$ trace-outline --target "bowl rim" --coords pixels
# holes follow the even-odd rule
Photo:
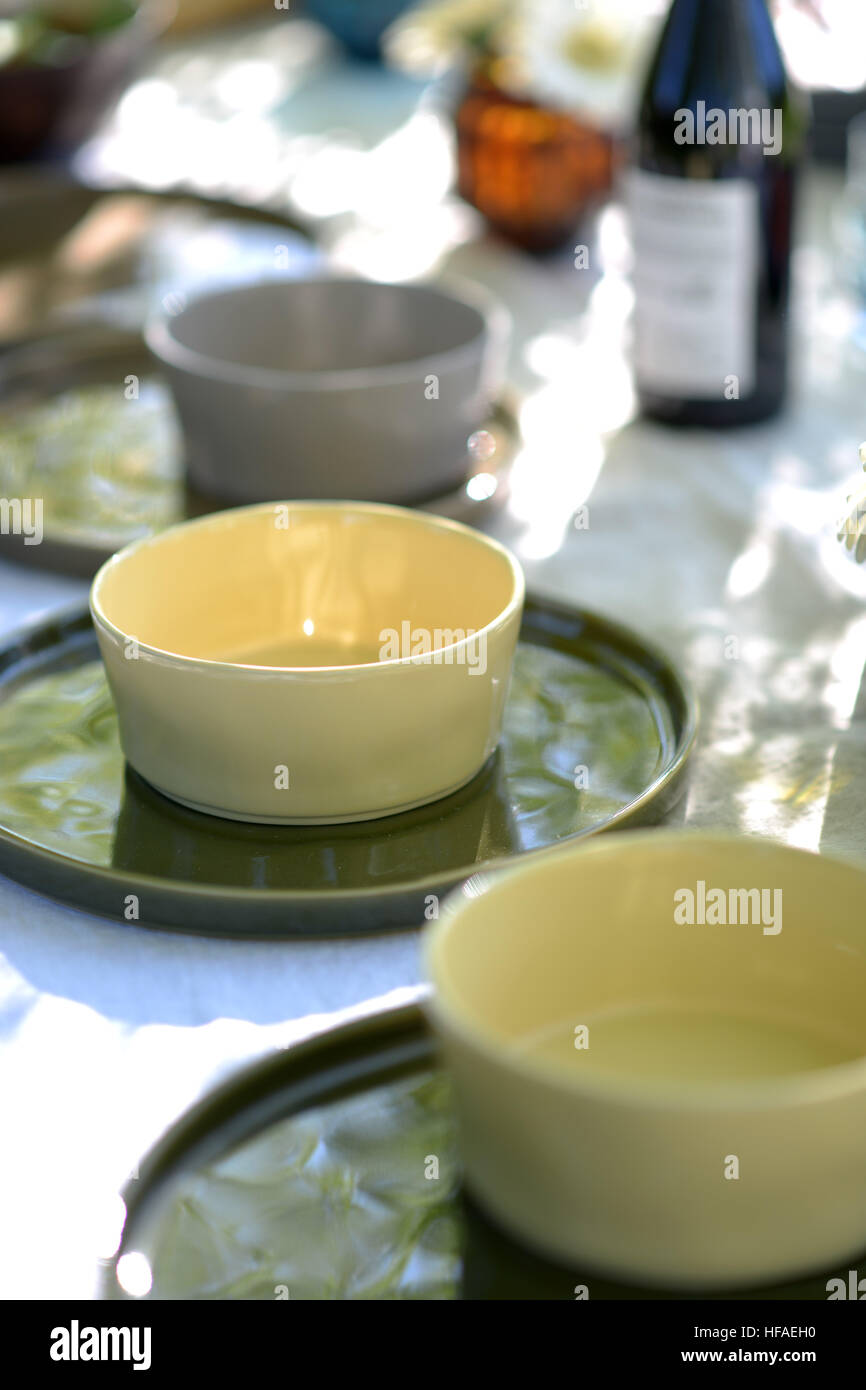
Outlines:
[[[420,364],[432,374],[477,358],[489,343],[506,343],[511,329],[511,317],[503,304],[480,285],[452,276],[408,282],[385,282],[337,272],[298,277],[275,277],[204,291],[191,297],[177,315],[160,308],[147,317],[142,336],[152,354],[168,368],[206,380],[266,391],[296,391],[323,392],[366,389],[417,382]],[[179,343],[171,326],[192,308],[206,301],[235,298],[251,291],[312,285],[361,285],[373,290],[392,289],[412,296],[422,291],[474,311],[478,317],[477,329],[468,340],[450,348],[388,364],[332,369],[289,369],[234,363]]]
[[[346,673],[374,675],[389,668],[406,668],[428,664],[416,657],[397,657],[375,662],[319,666],[269,666],[196,657],[145,643],[118,626],[103,611],[99,592],[106,578],[134,555],[190,530],[216,530],[231,523],[239,516],[255,513],[272,513],[281,506],[296,511],[326,510],[337,512],[395,516],[427,530],[463,535],[482,549],[493,552],[506,561],[511,578],[511,590],[507,602],[489,622],[469,636],[436,650],[455,653],[499,631],[520,615],[525,597],[525,577],[518,559],[506,546],[474,528],[444,517],[390,504],[355,501],[302,499],[297,501],[255,503],[224,510],[182,522],[132,542],[111,556],[98,570],[90,586],[89,605],[95,627],[120,644],[136,641],[136,650],[154,660],[186,670],[194,669],[227,675],[304,680],[314,676],[341,677]],[[439,664],[453,664],[443,660]]]
[[[441,906],[439,918],[424,929],[421,951],[423,978],[430,990],[423,1004],[437,1037],[452,1035],[465,1047],[504,1072],[555,1091],[572,1100],[582,1099],[641,1110],[672,1110],[716,1113],[730,1110],[773,1111],[830,1101],[861,1091],[866,1098],[866,1044],[862,1056],[844,1062],[770,1078],[718,1082],[651,1080],[635,1076],[589,1073],[576,1078],[559,1065],[505,1043],[471,1010],[446,992],[436,958],[447,937],[470,909],[472,901],[491,892],[507,892],[509,883],[521,877],[543,876],[558,859],[591,855],[614,857],[653,845],[670,850],[700,846],[710,850],[721,849],[763,853],[772,858],[813,860],[829,873],[859,877],[866,892],[866,869],[851,859],[822,854],[767,837],[687,827],[680,829],[625,829],[614,835],[555,847],[541,859],[529,857],[500,869],[482,871],[451,891]]]

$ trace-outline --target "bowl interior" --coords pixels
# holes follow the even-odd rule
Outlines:
[[[146,646],[185,657],[275,667],[324,667],[374,663],[406,655],[404,633],[439,650],[480,631],[500,616],[518,594],[520,574],[507,552],[466,528],[391,508],[275,504],[223,513],[173,529],[121,553],[103,569],[93,585],[93,608],[115,628]]]
[[[743,1082],[810,1071],[866,1057],[866,875],[857,869],[761,842],[714,840],[651,832],[562,854],[504,875],[478,896],[469,884],[432,934],[429,961],[440,1005],[465,1028],[566,1078],[601,1077],[662,1084]]]
[[[303,373],[362,370],[391,367],[455,351],[474,343],[485,330],[485,320],[479,309],[432,288],[343,280],[315,280],[242,287],[196,300],[167,324],[168,332],[178,345],[215,361],[240,367]]]

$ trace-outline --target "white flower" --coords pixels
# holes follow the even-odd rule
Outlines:
[[[507,59],[503,69],[526,96],[546,105],[580,115],[602,127],[616,129],[628,124],[666,0],[426,0],[391,26],[384,41],[389,58],[404,70],[431,75],[462,59],[469,60],[483,50]]]
[[[426,0],[391,25],[383,39],[387,56],[398,66],[410,72],[432,74],[457,61],[470,58],[489,42],[497,41],[521,0]]]
[[[603,128],[618,129],[630,124],[659,24],[658,5],[652,0],[532,0],[521,7],[520,20],[513,29],[513,55],[520,64],[528,94],[538,101],[584,117]]]

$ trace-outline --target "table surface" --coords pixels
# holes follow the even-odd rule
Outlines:
[[[293,211],[315,229],[337,264],[394,279],[446,272],[477,277],[508,303],[516,322],[510,376],[519,398],[523,440],[508,507],[488,527],[521,556],[530,585],[628,623],[666,648],[693,678],[702,702],[702,729],[688,792],[673,821],[770,836],[811,850],[864,858],[866,751],[866,577],[835,540],[836,523],[858,476],[857,448],[866,431],[866,360],[854,345],[855,311],[840,274],[837,224],[842,182],[830,174],[812,174],[805,186],[795,264],[795,375],[789,411],[775,423],[729,434],[674,433],[636,420],[623,342],[630,305],[622,214],[612,205],[592,229],[589,269],[575,269],[572,255],[536,262],[485,236],[475,216],[448,193],[452,156],[445,125],[419,85],[369,69],[342,69],[329,48],[304,27],[322,71],[296,84],[287,52],[270,46],[279,82],[267,118],[294,160],[279,187]],[[143,1152],[204,1089],[243,1061],[323,1027],[338,1013],[364,1011],[375,997],[412,998],[420,978],[417,932],[360,940],[276,944],[194,939],[125,927],[72,911],[0,878],[0,1298],[90,1297],[99,1254],[110,1254],[118,1231],[118,1192]],[[147,162],[134,173],[142,187],[154,186],[154,100],[166,100],[163,81],[139,84],[106,135],[88,153],[91,177],[135,164],[136,118],[148,129]],[[77,581],[1,563],[1,632],[87,595]],[[249,90],[257,58],[236,44],[219,58],[235,75],[234,102]],[[175,76],[186,69],[174,49],[164,61]],[[215,190],[250,198],[249,184]],[[178,148],[176,121],[166,147]]]

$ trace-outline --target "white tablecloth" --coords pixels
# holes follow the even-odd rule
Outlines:
[[[625,621],[665,646],[695,678],[703,704],[703,726],[688,794],[673,820],[773,836],[812,849],[864,858],[866,759],[866,580],[835,541],[834,524],[858,470],[857,447],[866,430],[866,364],[851,345],[852,311],[838,285],[830,219],[840,185],[826,175],[812,182],[797,254],[797,373],[791,409],[782,421],[744,432],[702,436],[628,422],[633,403],[621,348],[630,295],[621,273],[621,229],[615,211],[605,217],[593,266],[603,255],[609,274],[575,270],[570,257],[540,264],[493,243],[455,236],[440,265],[482,279],[512,307],[517,327],[510,375],[521,394],[525,446],[515,467],[511,504],[489,526],[522,556],[531,585]],[[0,1297],[89,1297],[95,1286],[95,1260],[116,1234],[116,1192],[142,1152],[205,1087],[241,1061],[323,1026],[322,1016],[418,982],[418,941],[414,932],[360,940],[276,944],[197,939],[123,927],[76,912],[0,879]],[[84,584],[0,563],[0,632],[86,594]],[[365,263],[387,259],[387,237],[379,227],[375,236],[332,236],[338,259]],[[588,526],[575,527],[572,518],[580,505],[588,506]],[[410,245],[397,226],[394,245]]]

